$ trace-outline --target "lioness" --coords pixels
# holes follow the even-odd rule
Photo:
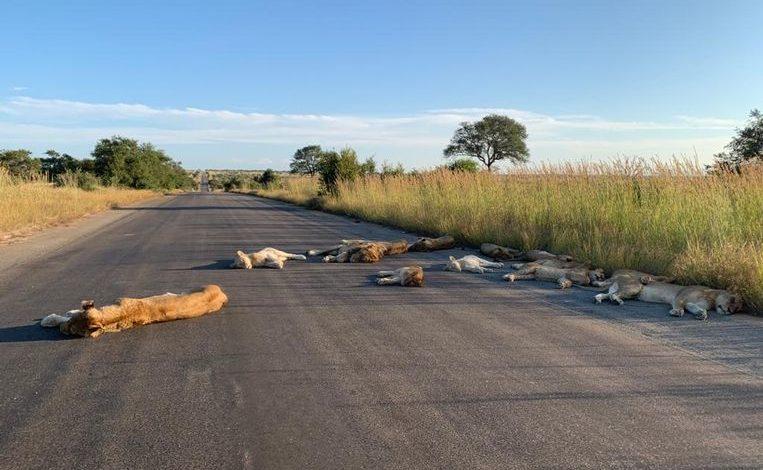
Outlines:
[[[391,242],[383,241],[355,240],[343,240],[340,245],[324,250],[311,250],[306,253],[310,256],[324,256],[323,261],[329,263],[374,263],[380,261],[384,256],[405,253],[408,251],[408,243],[404,240],[400,240]]]
[[[501,246],[490,243],[484,243],[479,247],[482,253],[494,259],[501,260],[513,260],[536,261],[550,259],[557,259],[563,261],[572,261],[572,257],[568,255],[558,255],[542,250],[534,250],[522,251],[508,247]]]
[[[499,268],[503,267],[503,263],[485,260],[474,255],[468,255],[458,259],[452,256],[449,257],[449,262],[445,265],[445,270],[458,272],[465,271],[477,273],[493,272],[494,270],[489,268]]]
[[[698,319],[707,320],[708,311],[714,309],[721,314],[728,315],[742,311],[744,307],[744,301],[740,295],[724,290],[710,288],[702,286],[683,286],[661,282],[653,282],[643,286],[638,296],[639,300],[656,303],[666,303],[671,305],[670,315],[680,317],[684,315],[686,309]]]
[[[424,274],[423,269],[419,266],[408,266],[392,271],[379,271],[377,275],[377,285],[401,285],[405,287],[422,287],[424,284]]]
[[[608,299],[620,305],[624,304],[624,299],[634,299],[639,295],[644,285],[654,282],[670,282],[672,278],[661,276],[657,276],[634,270],[623,269],[614,271],[611,277],[602,281],[593,281],[592,285],[598,287],[609,287],[607,293],[602,293],[595,295],[594,300],[600,304],[603,300]]]
[[[170,293],[140,299],[128,298],[120,298],[112,305],[96,308],[93,301],[83,301],[80,309],[71,311],[64,315],[50,315],[42,319],[40,323],[42,327],[53,327],[58,326],[61,332],[68,335],[77,335],[87,337],[95,337],[107,332],[114,332],[146,324],[196,317],[219,311],[229,300],[218,285],[208,285],[191,293],[179,295]]]
[[[268,247],[253,253],[248,254],[238,250],[230,268],[247,269],[252,269],[258,267],[262,267],[278,269],[282,269],[286,260],[301,260],[305,261],[307,259],[304,255],[287,253],[273,248]]]
[[[591,285],[592,282],[603,280],[605,276],[602,269],[591,269],[586,264],[567,261],[563,261],[559,259],[552,259],[535,262],[513,265],[519,268],[516,273],[510,273],[503,276],[503,279],[512,282],[519,280],[524,280],[533,279],[537,280],[557,282],[562,289],[568,288],[575,284],[584,286]]]
[[[449,249],[454,247],[456,243],[454,237],[447,235],[437,238],[429,238],[423,237],[408,246],[408,251],[415,252],[426,252]]]

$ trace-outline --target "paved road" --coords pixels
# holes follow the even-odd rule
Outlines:
[[[402,232],[247,196],[205,193],[169,198],[100,229],[47,257],[16,268],[0,284],[0,468],[402,468],[759,467],[763,464],[763,390],[760,375],[761,321],[747,315],[701,323],[690,319],[667,319],[663,306],[593,307],[590,292],[553,290],[552,286],[529,282],[509,287],[496,276],[441,272],[445,252],[389,258],[379,265],[332,265],[292,262],[283,271],[226,269],[233,251],[269,245],[298,252],[346,237],[393,238]],[[123,294],[137,296],[192,288],[208,283],[220,283],[232,300],[220,315],[144,327],[92,340],[66,338],[32,324],[41,315],[73,309],[83,297],[106,303]],[[427,288],[375,287],[371,275],[378,269],[406,264],[413,260],[427,267]]]

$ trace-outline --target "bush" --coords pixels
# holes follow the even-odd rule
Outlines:
[[[338,153],[334,151],[324,152],[319,160],[318,171],[322,188],[322,192],[332,195],[336,195],[338,190],[338,184],[341,182],[354,181],[357,176],[361,174],[361,168],[357,158],[357,154],[353,148],[346,147]]]
[[[479,171],[479,165],[475,160],[466,158],[460,158],[462,159],[457,159],[451,162],[447,167],[450,171],[458,171],[475,173]]]
[[[267,168],[257,179],[257,181],[261,186],[266,188],[278,186],[280,185],[280,177],[274,170]]]
[[[100,181],[96,176],[91,173],[78,171],[66,171],[55,176],[54,179],[54,183],[56,186],[63,187],[78,188],[87,191],[91,191],[97,189],[99,186]]]

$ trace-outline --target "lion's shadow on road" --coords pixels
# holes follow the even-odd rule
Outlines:
[[[74,339],[74,337],[64,335],[56,328],[43,328],[37,323],[32,324],[4,327],[0,327],[0,343],[42,342],[49,341],[56,341]]]

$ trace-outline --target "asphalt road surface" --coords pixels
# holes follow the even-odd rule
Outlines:
[[[666,317],[667,307],[633,303],[621,307],[591,304],[591,292],[575,289],[562,292],[550,284],[523,282],[508,286],[497,274],[481,275],[441,271],[447,255],[461,250],[389,257],[376,266],[290,261],[284,270],[228,270],[234,250],[272,246],[294,252],[330,245],[342,238],[413,238],[412,234],[243,195],[200,193],[166,198],[96,230],[46,256],[17,265],[0,279],[0,458],[1,468],[578,468],[582,467],[759,468],[763,465],[763,392],[761,375],[761,319],[745,315],[701,321]],[[33,322],[46,314],[76,308],[82,298],[94,298],[100,305],[121,297],[189,290],[208,283],[221,284],[231,301],[221,313],[189,320],[147,326],[95,339],[68,339]],[[374,272],[414,263],[426,267],[425,288],[379,287],[372,282]]]

